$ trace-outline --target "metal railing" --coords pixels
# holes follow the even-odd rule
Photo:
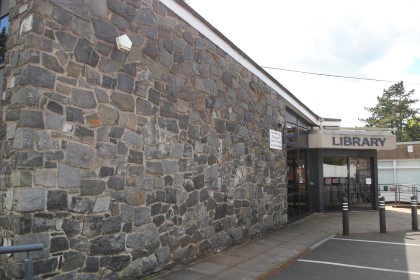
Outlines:
[[[24,272],[26,280],[32,280],[33,278],[33,266],[32,259],[30,255],[30,252],[43,250],[43,244],[31,244],[27,245],[9,246],[0,247],[0,254],[20,253],[25,252],[27,253],[27,256],[25,260],[25,272]]]
[[[412,196],[416,196],[418,201],[418,193],[420,190],[420,184],[396,184],[398,185],[390,184],[378,184],[378,196],[384,196],[387,202],[392,202],[396,205],[410,204]]]

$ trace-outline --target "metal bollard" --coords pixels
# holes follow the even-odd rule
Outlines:
[[[386,233],[386,224],[385,207],[385,197],[383,196],[382,195],[379,199],[379,209],[380,227],[380,233]]]
[[[343,226],[343,235],[345,236],[349,236],[349,220],[348,201],[347,197],[344,196],[342,206],[343,206],[342,210]]]
[[[412,230],[413,230],[417,231],[418,229],[417,209],[417,196],[412,196],[411,199],[411,204],[412,222]]]

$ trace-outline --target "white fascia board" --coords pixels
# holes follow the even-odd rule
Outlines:
[[[239,63],[254,74],[263,81],[285,99],[287,103],[294,107],[307,117],[311,121],[315,124],[319,126],[319,119],[315,116],[298,102],[294,98],[288,94],[267,76],[257,68],[248,60],[243,57],[224,40],[220,37],[212,30],[205,24],[200,20],[173,0],[160,0],[163,4],[173,11],[176,14],[205,36],[229,55]]]

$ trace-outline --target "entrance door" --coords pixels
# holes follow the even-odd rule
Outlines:
[[[287,166],[288,170],[287,174],[288,184],[288,216],[289,220],[302,215],[309,212],[309,197],[308,190],[306,182],[306,172],[305,168],[306,164],[306,150],[303,149],[297,150],[288,149]]]
[[[349,204],[356,208],[372,208],[373,196],[373,182],[372,165],[371,158],[365,157],[359,157],[357,158],[349,158],[349,178]]]
[[[344,195],[348,198],[349,206],[352,208],[360,208],[373,209],[373,187],[372,158],[368,157],[359,157],[355,158],[340,156],[325,156],[323,159],[323,178],[324,184],[323,188],[324,198],[324,210],[338,210],[342,209],[342,204]]]

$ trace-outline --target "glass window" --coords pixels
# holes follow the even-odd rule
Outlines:
[[[286,110],[286,121],[290,123],[296,124],[298,123],[297,121],[297,117],[295,113],[288,110]]]
[[[300,127],[298,129],[298,140],[299,146],[306,147],[308,146],[308,133],[306,128]]]
[[[287,123],[286,126],[286,142],[291,143],[298,143],[298,129],[296,125],[294,124]]]

